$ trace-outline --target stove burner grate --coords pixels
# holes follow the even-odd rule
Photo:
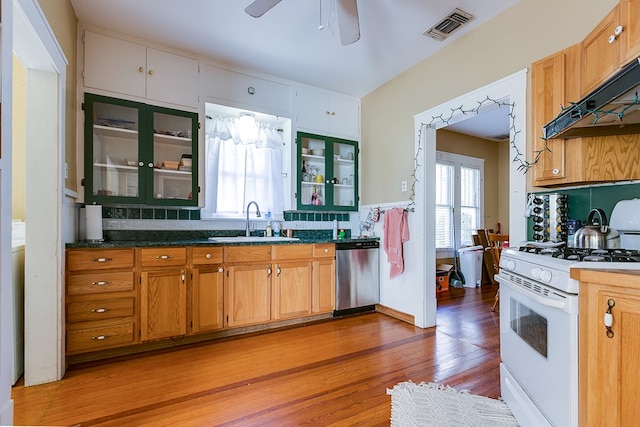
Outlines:
[[[526,245],[519,248],[520,251],[545,256],[550,256],[554,258],[583,262],[640,262],[640,250],[618,249],[597,249],[581,248],[559,247],[540,247],[532,245]]]

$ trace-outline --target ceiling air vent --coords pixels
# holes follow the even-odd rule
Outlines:
[[[423,35],[428,36],[440,41],[445,39],[454,32],[473,19],[472,15],[457,8],[456,8],[443,18],[436,24],[424,32]]]

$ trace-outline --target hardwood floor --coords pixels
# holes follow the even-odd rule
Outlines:
[[[475,289],[454,289],[439,298],[436,328],[422,329],[379,313],[370,313],[257,335],[226,340],[105,363],[72,367],[61,381],[26,388],[19,383],[12,391],[15,407],[15,425],[150,426],[281,426],[306,425],[331,426],[388,426],[390,418],[390,399],[385,390],[403,381],[444,383],[459,389],[469,389],[472,393],[496,398],[500,395],[499,374],[499,313],[490,310],[497,287],[485,286]]]

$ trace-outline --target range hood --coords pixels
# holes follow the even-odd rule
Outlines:
[[[545,139],[554,138],[572,138],[594,136],[619,135],[640,133],[640,105],[639,101],[640,85],[640,57],[623,68],[615,75],[578,102],[572,105],[543,127],[543,135]]]

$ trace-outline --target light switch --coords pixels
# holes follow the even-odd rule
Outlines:
[[[401,182],[401,190],[402,192],[406,192],[407,190],[407,181],[405,180]]]

